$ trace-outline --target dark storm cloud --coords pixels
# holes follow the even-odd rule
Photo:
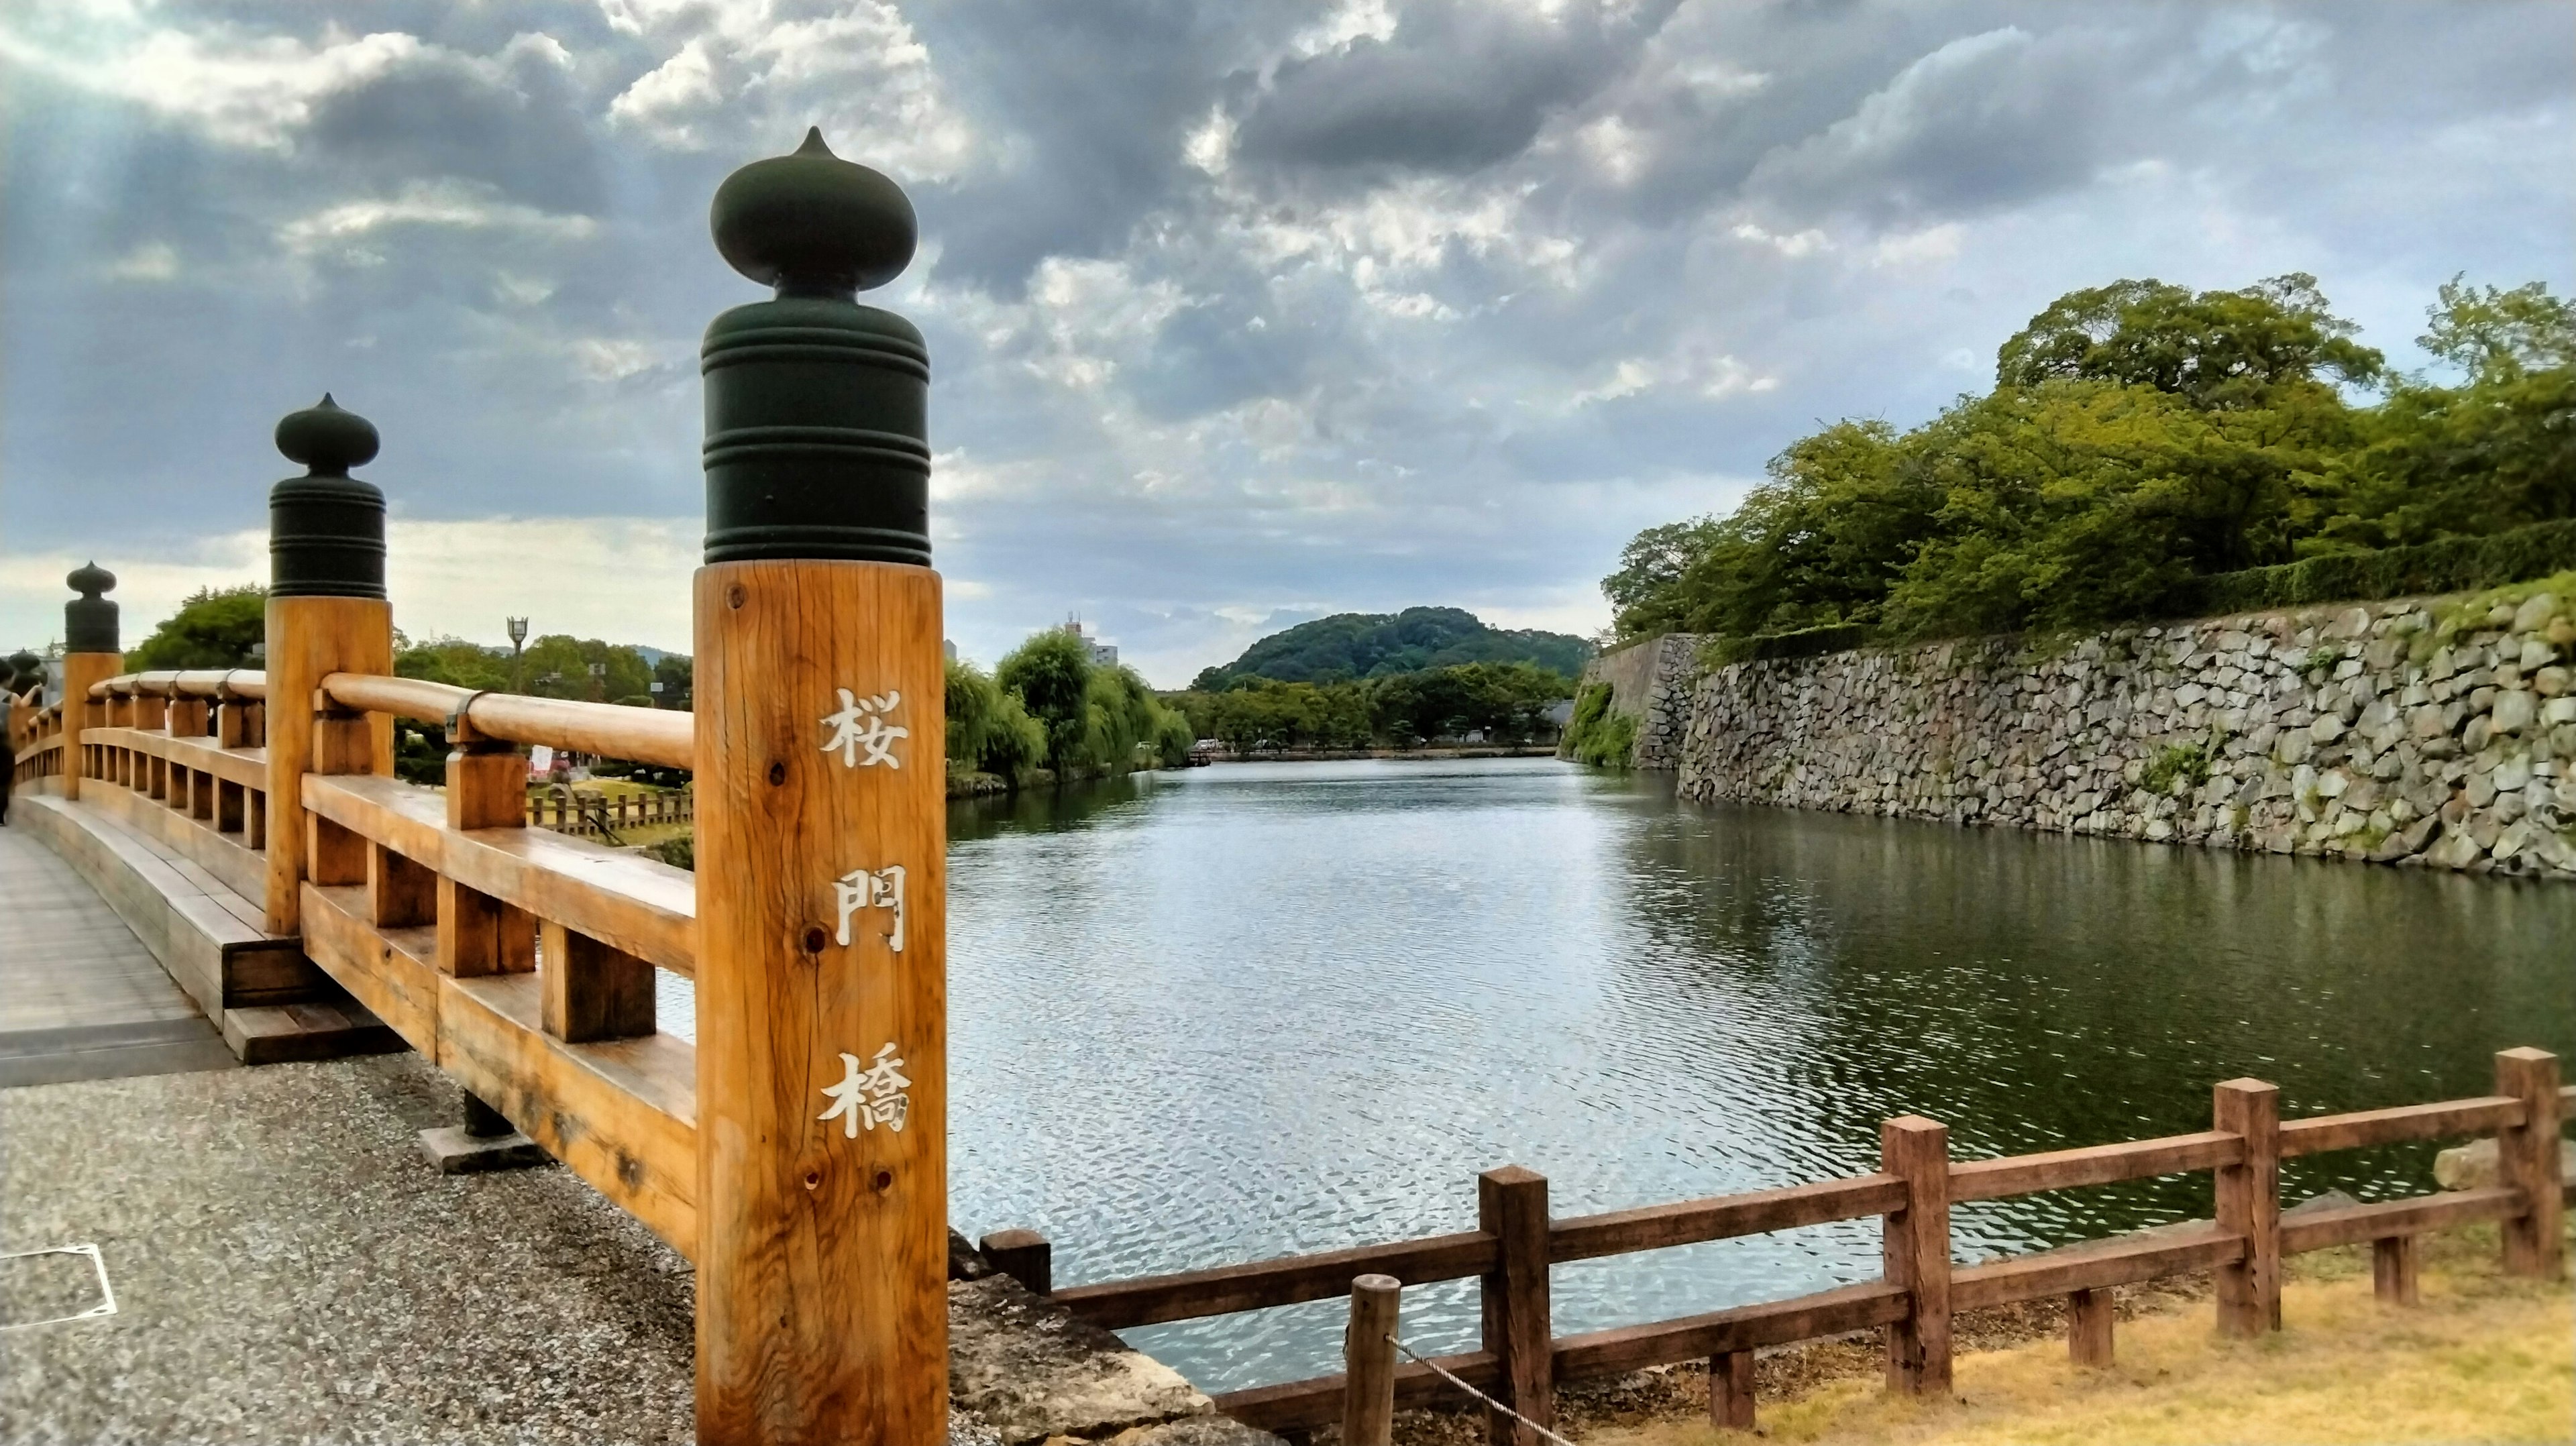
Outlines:
[[[1272,0],[1206,6],[1175,0],[990,0],[927,11],[917,21],[938,53],[954,57],[959,94],[983,122],[1008,138],[1013,155],[1002,167],[931,189],[923,204],[940,211],[941,274],[1016,295],[1032,266],[1048,255],[1096,257],[1123,245],[1141,218],[1194,176],[1182,163],[1181,138],[1227,91],[1241,87],[1238,72],[1314,15],[1311,7]]]
[[[1343,49],[1286,61],[1240,122],[1238,152],[1252,163],[1317,169],[1370,168],[1471,171],[1518,155],[1528,147],[1549,115],[1591,94],[1617,74],[1673,8],[1671,2],[1647,6],[1634,15],[1611,18],[1570,7],[1553,17],[1474,0],[1431,0],[1406,8],[1388,39],[1362,38]]]
[[[2040,38],[2017,26],[1956,39],[1915,61],[1840,121],[1765,158],[1750,175],[1749,190],[1801,217],[1853,213],[1880,224],[1946,219],[2008,205],[2080,185],[2104,159],[2108,84],[2122,45],[2114,37],[2079,27]]]
[[[579,89],[555,44],[521,42],[489,60],[434,50],[407,59],[382,74],[324,96],[314,105],[305,135],[316,152],[384,185],[409,177],[450,176],[487,182],[510,198],[550,211],[594,212],[605,200],[602,179]]]

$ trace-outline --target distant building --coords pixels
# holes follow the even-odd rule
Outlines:
[[[957,647],[953,640],[943,639],[942,645],[944,659],[949,662],[956,662],[959,656]]]
[[[1084,624],[1076,617],[1070,617],[1062,626],[1062,631],[1075,637],[1083,643],[1093,664],[1103,666],[1115,666],[1118,662],[1118,650],[1116,645],[1098,641],[1087,633]]]

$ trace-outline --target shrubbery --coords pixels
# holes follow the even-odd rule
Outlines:
[[[1730,656],[1782,656],[1836,637],[1901,639],[2057,627],[2472,586],[2565,565],[2576,506],[2576,309],[2536,283],[2510,291],[2444,285],[2422,344],[2461,372],[2457,385],[2391,375],[2304,275],[2221,293],[2130,280],[2061,298],[1999,349],[1996,386],[1903,435],[1881,421],[1842,421],[1794,443],[1770,464],[1770,479],[1729,516],[1663,525],[1638,534],[1603,587],[1625,638],[1676,630],[1721,635]],[[2355,406],[2348,393],[2377,388],[2377,402]]]
[[[1567,757],[1591,765],[1625,769],[1630,766],[1634,750],[1635,718],[1612,707],[1612,688],[1605,682],[1585,686],[1576,697],[1574,709],[1563,736],[1562,747]]]

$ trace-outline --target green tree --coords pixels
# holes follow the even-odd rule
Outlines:
[[[945,665],[945,738],[949,768],[953,772],[982,771],[1015,782],[1029,769],[1040,765],[1046,756],[1046,731],[1025,710],[1018,695],[998,686],[992,678],[967,663],[951,660]]]
[[[125,653],[125,667],[131,671],[247,667],[264,640],[266,588],[254,584],[222,589],[201,588],[187,597],[172,616],[162,621],[141,644]]]
[[[2001,346],[1998,353],[1998,388],[2033,387],[2052,380],[2087,380],[2146,387],[2179,396],[2199,408],[2264,406],[2278,386],[2319,384],[2327,375],[2354,385],[2374,381],[2383,373],[2383,355],[2352,340],[2354,324],[2332,314],[2313,276],[2294,272],[2237,290],[2197,292],[2153,280],[2127,280],[2062,296]]]
[[[1455,608],[1417,607],[1395,614],[1339,614],[1301,624],[1260,639],[1231,664],[1205,669],[1193,683],[1194,690],[1217,691],[1240,679],[1256,676],[1284,682],[1325,683],[1365,679],[1477,661],[1530,661],[1572,677],[1594,651],[1585,639],[1542,631],[1492,629],[1471,613]]]

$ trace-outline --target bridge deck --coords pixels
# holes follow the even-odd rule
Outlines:
[[[60,856],[17,827],[0,828],[0,1087],[232,1067],[237,1061],[219,1034],[136,936]]]

